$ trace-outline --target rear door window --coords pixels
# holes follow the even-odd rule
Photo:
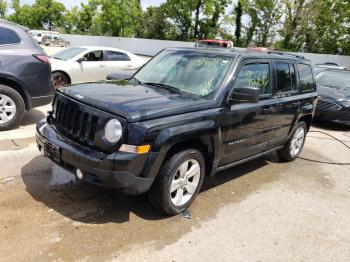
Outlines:
[[[314,91],[316,86],[313,76],[313,73],[310,65],[304,64],[298,64],[299,82],[300,87],[302,92],[307,92]]]
[[[294,65],[289,63],[283,63],[277,62],[275,68],[276,68],[277,88],[277,93],[293,92],[297,90],[296,79]]]
[[[105,61],[129,61],[131,60],[129,56],[127,54],[119,52],[111,51],[105,51]]]
[[[0,45],[5,45],[18,44],[22,41],[21,40],[17,33],[14,31],[10,29],[2,27],[0,27]]]

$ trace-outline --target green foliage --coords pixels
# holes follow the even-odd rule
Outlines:
[[[139,24],[139,18],[141,14],[141,11],[139,7],[139,1],[133,0],[100,0],[97,6],[102,11],[97,14],[96,24],[98,22],[102,34],[106,35],[115,36],[128,37],[132,37],[136,35],[136,31]]]
[[[5,17],[7,9],[8,5],[7,7],[7,1],[5,0],[0,0],[0,19],[6,18]]]
[[[14,9],[14,13],[9,16],[9,21],[10,20],[28,27],[32,29],[43,29],[52,30],[62,25],[63,21],[63,15],[66,9],[63,4],[53,0],[38,0],[32,5],[25,5],[21,6],[19,0],[12,0],[12,8]]]
[[[167,0],[159,6],[149,6],[146,11],[142,9],[140,0],[89,0],[68,10],[56,0],[37,0],[31,5],[21,5],[20,0],[12,0],[10,5],[7,0],[0,0],[0,18],[5,18],[33,29],[57,30],[68,33],[159,39],[191,41],[197,39],[221,37],[234,41],[237,46],[246,46],[253,45],[271,47],[288,51],[299,51],[334,54],[345,54],[350,55],[350,0],[240,0],[236,1],[228,0]],[[6,12],[11,14],[6,16]],[[9,7],[12,11],[8,12]]]

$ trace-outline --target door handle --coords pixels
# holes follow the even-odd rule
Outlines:
[[[101,68],[103,68],[107,66],[102,64],[98,66]]]
[[[294,102],[293,105],[294,107],[298,107],[302,104],[299,102]]]

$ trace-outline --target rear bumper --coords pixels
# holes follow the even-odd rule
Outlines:
[[[81,169],[84,175],[82,179],[87,182],[106,187],[117,189],[122,192],[135,195],[147,192],[150,188],[153,182],[154,178],[148,178],[140,177],[143,168],[148,156],[147,154],[137,154],[121,152],[116,152],[108,155],[78,144],[62,136],[50,125],[46,121],[42,121],[37,124],[36,138],[39,151],[43,150],[45,143],[49,142],[59,147],[60,155],[60,161],[51,160],[56,164],[75,174],[77,169]]]

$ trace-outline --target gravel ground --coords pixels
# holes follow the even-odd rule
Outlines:
[[[228,170],[206,180],[203,190],[191,208],[191,219],[176,216],[171,218],[162,216],[149,203],[146,196],[127,196],[114,191],[80,183],[70,174],[55,166],[39,154],[35,144],[34,123],[45,116],[49,105],[29,112],[18,129],[0,133],[0,244],[0,261],[350,261],[350,166],[320,164],[299,159],[292,163],[278,163],[274,154]],[[350,150],[323,134],[309,133],[302,157],[326,161],[350,162]],[[324,124],[319,124],[311,129],[330,133],[350,145],[350,133],[347,127]]]

